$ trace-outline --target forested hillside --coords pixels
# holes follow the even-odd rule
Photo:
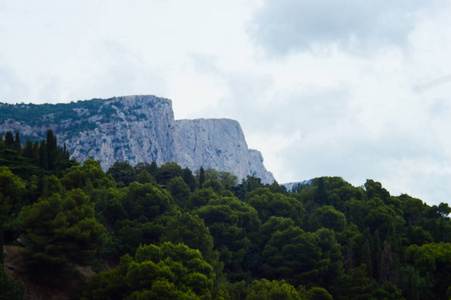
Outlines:
[[[105,173],[97,161],[89,159],[80,164],[70,159],[64,145],[59,147],[52,131],[48,131],[47,138],[39,143],[21,143],[20,134],[6,133],[0,141],[0,244],[17,245],[28,267],[26,274],[8,275],[0,268],[0,299],[20,299],[27,294],[20,278],[50,289],[63,285],[66,278],[77,278],[77,290],[72,296],[77,299],[448,299],[451,295],[451,222],[448,216],[451,210],[447,203],[433,207],[407,195],[393,196],[377,182],[370,180],[357,188],[338,177],[315,178],[308,184],[295,186],[291,192],[276,183],[265,185],[257,178],[249,176],[240,182],[232,174],[208,169],[190,170],[173,163],[161,165],[141,163],[133,167],[127,163],[117,162]],[[89,266],[97,273],[87,278],[78,276],[78,266]]]

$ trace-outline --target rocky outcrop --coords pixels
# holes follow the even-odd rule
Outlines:
[[[243,132],[238,122],[230,119],[198,119],[194,120],[176,120],[176,162],[191,169],[196,169],[202,166],[206,169],[211,168],[218,170],[233,170],[233,173],[240,178],[244,178],[248,175],[254,175],[262,179],[262,182],[268,183],[275,181],[271,173],[267,172],[263,165],[263,159],[259,151],[248,149]]]
[[[150,96],[140,95],[81,101],[66,104],[44,105],[20,104],[16,105],[0,104],[0,132],[17,131],[36,140],[44,138],[47,129],[52,129],[61,143],[65,142],[72,156],[81,161],[91,157],[99,161],[105,170],[116,161],[127,161],[133,165],[139,162],[147,162],[156,161],[158,165],[168,162],[175,162],[182,166],[194,170],[202,167],[231,172],[241,178],[251,175],[261,178],[263,183],[270,183],[274,181],[272,174],[266,171],[260,152],[248,149],[244,135],[238,122],[233,120],[221,119],[174,120],[171,100]]]

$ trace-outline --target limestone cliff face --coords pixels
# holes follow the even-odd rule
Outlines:
[[[263,165],[263,160],[260,152],[248,149],[243,132],[238,122],[230,119],[198,119],[194,120],[176,120],[176,161],[182,165],[194,170],[202,166],[206,169],[211,168],[218,170],[233,170],[233,173],[240,178],[244,178],[248,175],[254,175],[262,179],[263,182],[267,183],[275,181],[271,173],[267,172]]]
[[[81,161],[91,157],[99,161],[105,170],[117,160],[126,161],[133,165],[139,162],[149,162],[156,161],[158,165],[168,162],[176,162],[180,165],[195,170],[201,167],[231,172],[241,178],[252,174],[261,178],[264,183],[273,183],[272,174],[266,171],[261,154],[255,150],[249,150],[239,123],[235,121],[224,119],[174,120],[171,100],[150,96],[141,95],[73,102],[69,104],[45,105],[20,104],[16,105],[0,104],[0,132],[18,131],[24,136],[29,136],[37,140],[44,138],[48,128],[52,129],[57,136],[59,143],[65,142],[72,156]]]
[[[103,115],[95,114],[89,119],[97,125],[89,130],[80,130],[78,135],[68,139],[62,133],[62,138],[66,141],[68,148],[72,149],[72,156],[80,160],[84,160],[90,156],[100,161],[103,168],[106,169],[116,161],[127,161],[133,165],[142,162],[156,161],[159,165],[172,160],[174,153],[174,120],[171,101],[155,97],[141,96],[127,96],[104,102],[115,111],[108,118]]]

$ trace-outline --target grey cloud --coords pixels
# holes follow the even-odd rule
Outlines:
[[[257,10],[250,25],[249,32],[255,42],[269,52],[275,55],[282,55],[292,52],[309,50],[316,46],[322,46],[331,44],[336,44],[350,51],[362,53],[383,45],[401,45],[405,43],[409,33],[414,27],[417,15],[421,12],[432,9],[434,1],[429,2],[417,0],[409,1],[392,1],[388,0],[372,1],[350,0],[343,1],[333,0],[318,1],[302,0],[284,0],[276,1],[266,0],[261,8]]]
[[[4,65],[0,65],[0,102],[14,103],[25,102],[29,101],[28,97],[29,97],[30,88],[8,67]]]
[[[80,86],[79,89],[73,91],[69,98],[73,99],[84,98],[89,99],[95,97],[105,97],[129,95],[134,94],[163,94],[164,85],[164,81],[161,75],[154,69],[146,65],[142,57],[137,55],[122,43],[113,41],[102,41],[94,46],[94,54],[97,60],[97,64],[98,68],[94,69],[90,66],[92,72],[89,79],[84,86]]]
[[[223,72],[217,67],[217,65],[218,57],[216,56],[205,54],[196,53],[192,53],[189,55],[190,61],[193,65],[196,71],[200,73],[209,74],[213,74],[222,75]]]
[[[449,75],[443,76],[441,77],[431,81],[424,83],[421,84],[414,87],[414,91],[418,93],[421,93],[429,90],[434,88],[445,84],[449,84],[451,81],[451,74],[447,74]]]

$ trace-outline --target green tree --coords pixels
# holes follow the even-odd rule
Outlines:
[[[257,210],[259,217],[262,222],[266,222],[271,216],[285,217],[290,218],[294,221],[296,225],[301,226],[303,219],[304,209],[303,204],[293,197],[289,197],[282,194],[274,194],[267,188],[258,188],[250,192],[245,195],[245,202],[246,202]]]
[[[224,189],[223,185],[218,181],[220,180],[213,179],[215,180],[210,179],[208,180],[207,180],[203,183],[202,188],[212,188],[215,193],[217,194],[221,194],[221,193]]]
[[[5,210],[0,213],[0,215],[9,216],[6,212],[6,206],[12,209],[11,213],[13,216],[17,214],[20,209],[25,203],[24,197],[26,193],[26,187],[24,183],[18,176],[14,175],[8,167],[0,166],[0,193],[3,197],[0,205],[5,205]]]
[[[7,131],[9,132],[6,132],[4,140],[4,145],[8,148],[14,148],[14,137],[12,132],[11,131]]]
[[[16,132],[14,143],[14,150],[18,152],[22,151],[21,150],[21,144],[19,132]]]
[[[214,193],[213,189],[209,188],[207,189],[199,189],[194,192],[189,198],[186,204],[186,208],[188,209],[192,209],[200,207],[206,205],[212,200],[218,199],[220,197],[215,193]]]
[[[427,285],[431,287],[432,297],[435,299],[446,299],[446,292],[451,283],[451,243],[435,243],[423,244],[422,246],[410,245],[406,250],[406,257],[408,262],[414,266],[427,281]],[[422,298],[426,296],[421,294]]]
[[[172,217],[165,228],[165,231],[161,239],[162,242],[182,243],[193,249],[198,249],[206,259],[212,259],[214,242],[209,230],[205,225],[203,220],[198,216],[187,213]]]
[[[235,280],[240,280],[247,276],[246,272],[243,268],[243,261],[250,244],[249,236],[253,235],[258,229],[261,223],[259,219],[256,210],[247,204],[235,198],[223,198],[210,200],[207,205],[201,207],[193,212],[200,216],[208,227],[214,239],[214,250],[218,250],[220,254],[220,260],[224,262],[224,272],[228,273],[229,277]]]
[[[126,188],[125,188],[121,197],[122,206],[128,214],[129,219],[136,219],[142,216],[149,220],[150,220],[164,213],[170,209],[173,202],[171,195],[165,190],[159,188],[149,183],[143,184],[137,182],[133,182]]]
[[[322,251],[318,244],[318,237],[313,233],[305,232],[298,227],[292,226],[285,230],[275,232],[264,248],[263,255],[265,262],[261,268],[264,276],[269,279],[284,279],[293,284],[298,284],[302,282],[318,280],[327,268],[327,261],[322,256]]]
[[[183,170],[182,177],[185,182],[189,187],[192,193],[196,188],[196,181],[191,170],[187,168],[186,168],[184,169]]]
[[[22,300],[24,296],[25,290],[24,284],[22,282],[9,277],[8,275],[4,270],[3,265],[4,264],[0,263],[0,299],[15,300]]]
[[[316,209],[315,209],[313,213],[310,217],[310,229],[314,231],[322,227],[328,228],[333,230],[337,232],[340,232],[344,230],[346,225],[346,219],[345,215],[341,212],[336,210],[333,206],[322,206]]]
[[[162,185],[167,185],[169,181],[173,178],[178,176],[182,176],[183,171],[182,170],[180,166],[176,163],[172,162],[164,164],[159,168],[156,178],[157,182]]]
[[[73,166],[67,170],[64,176],[61,180],[61,182],[68,190],[80,188],[84,190],[88,194],[94,189],[106,188],[115,187],[115,183],[112,177],[107,176],[101,167],[98,161],[89,158],[83,162],[83,166]]]
[[[42,198],[36,203],[30,206],[23,207],[20,216],[23,226],[24,233],[20,238],[26,246],[22,252],[31,266],[36,267],[35,270],[42,271],[54,270],[59,272],[67,263],[74,263],[84,265],[91,263],[95,257],[102,249],[106,242],[105,228],[94,219],[94,207],[89,198],[81,189],[76,189],[71,191],[63,198],[57,193],[52,194],[49,198]]]
[[[180,207],[183,208],[185,207],[185,203],[187,202],[190,195],[190,188],[186,182],[184,181],[182,177],[178,176],[173,178],[168,182],[167,190],[168,189],[174,199],[175,203]]]
[[[106,174],[112,176],[116,182],[116,183],[124,186],[128,186],[129,184],[137,179],[136,169],[132,167],[127,161],[123,162],[116,161],[108,170]]]
[[[48,156],[46,144],[44,139],[42,139],[40,144],[39,151],[39,157],[40,167],[45,170],[48,170],[49,167],[48,162]]]
[[[279,281],[275,280],[271,281],[264,279],[260,280],[254,280],[251,285],[249,294],[246,296],[245,300],[276,300],[280,299],[289,300],[301,300],[301,297],[293,286],[287,283],[283,280]]]
[[[198,180],[200,189],[202,187],[204,182],[206,181],[206,177],[204,168],[202,166],[199,170]]]
[[[201,299],[210,299],[215,277],[212,267],[203,258],[200,252],[192,249],[182,244],[175,245],[168,242],[160,246],[152,245],[145,245],[138,248],[133,259],[127,255],[121,260],[121,264],[115,269],[92,276],[88,281],[84,294],[85,299]]]
[[[57,157],[57,150],[58,150],[56,137],[51,129],[50,128],[47,132],[46,145],[47,158],[48,168],[49,170],[53,170],[55,161]]]

